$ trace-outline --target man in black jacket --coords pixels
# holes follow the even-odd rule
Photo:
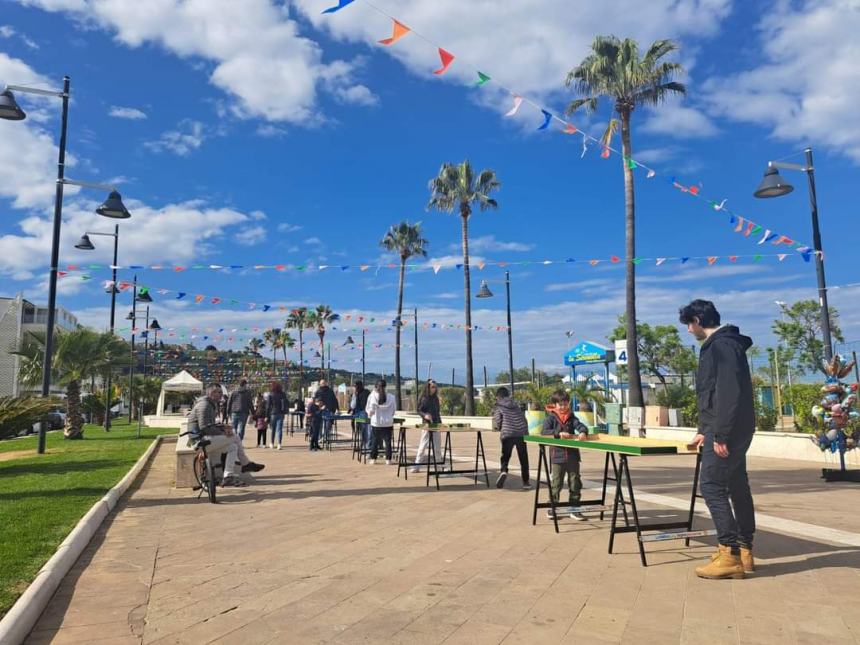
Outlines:
[[[720,315],[711,301],[695,300],[680,310],[680,320],[701,344],[696,385],[699,416],[699,431],[693,443],[702,446],[702,456],[700,488],[717,530],[719,549],[708,564],[696,569],[697,575],[704,578],[743,578],[745,573],[754,571],[752,544],[755,527],[754,508],[747,475],[746,456],[755,428],[755,415],[751,377],[746,352],[752,344],[751,338],[740,334],[736,326],[720,324]]]

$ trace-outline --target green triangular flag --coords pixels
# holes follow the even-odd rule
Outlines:
[[[634,265],[637,265],[641,263],[642,259],[637,257],[634,257],[632,261]]]
[[[760,225],[755,225],[751,232],[751,234],[756,234],[762,230],[762,226]]]
[[[754,257],[754,261],[757,262],[761,260],[762,259],[762,255],[758,254],[757,253]]]
[[[634,169],[638,167],[638,164],[631,158],[626,158],[626,163],[628,168],[630,169]]]
[[[491,77],[479,71],[477,72],[479,79],[475,85],[477,86],[481,86],[490,80],[491,80]]]

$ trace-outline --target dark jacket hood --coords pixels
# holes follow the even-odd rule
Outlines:
[[[739,328],[734,325],[725,325],[712,334],[702,345],[703,349],[710,344],[717,341],[724,342],[730,342],[735,343],[741,347],[745,353],[754,343],[751,338],[740,333]]]
[[[519,404],[511,397],[506,397],[504,398],[500,398],[496,400],[496,406],[506,410],[517,411],[521,410]]]

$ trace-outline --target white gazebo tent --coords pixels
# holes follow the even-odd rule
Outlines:
[[[146,425],[153,427],[177,427],[182,415],[176,414],[164,414],[166,392],[202,393],[204,388],[203,383],[184,370],[179,373],[168,380],[163,382],[157,405],[157,414],[153,416],[147,415],[145,418]]]

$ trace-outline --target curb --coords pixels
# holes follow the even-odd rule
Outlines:
[[[73,566],[100,526],[143,469],[160,443],[164,440],[165,436],[159,435],[126,475],[98,501],[89,510],[59,546],[54,554],[39,571],[33,581],[0,622],[0,645],[18,645],[27,637],[53,596],[60,583]]]

